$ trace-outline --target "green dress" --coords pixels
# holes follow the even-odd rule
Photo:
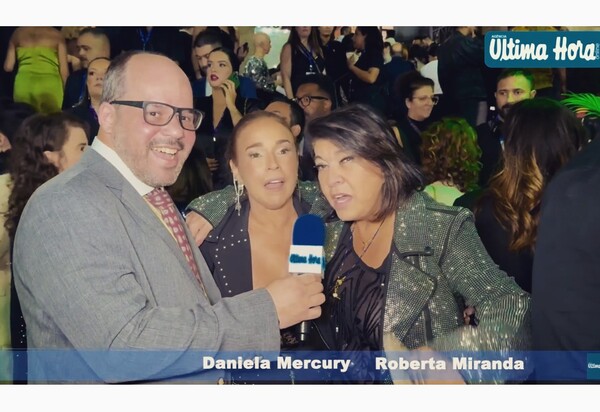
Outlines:
[[[63,84],[59,69],[58,54],[57,50],[49,47],[17,47],[17,54],[18,70],[15,78],[13,98],[15,102],[20,102],[27,103],[33,106],[38,112],[46,114],[61,111],[63,96]]]

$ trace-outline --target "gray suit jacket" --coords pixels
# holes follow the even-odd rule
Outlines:
[[[184,376],[214,383],[219,376],[202,370],[202,357],[221,351],[278,351],[280,343],[276,310],[268,292],[262,289],[223,299],[198,249],[193,248],[208,296],[204,294],[176,242],[145,201],[112,165],[92,149],[85,152],[80,163],[46,183],[34,193],[22,214],[15,240],[13,262],[15,280],[28,330],[29,360],[29,379],[36,382],[73,381],[152,381]],[[35,349],[62,349],[40,352]]]

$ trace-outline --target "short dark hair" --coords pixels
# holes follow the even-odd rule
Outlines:
[[[498,75],[496,85],[501,81],[509,77],[523,76],[522,77],[526,78],[530,85],[531,90],[535,89],[534,75],[527,69],[520,69],[508,68],[510,69],[505,69]]]
[[[110,40],[108,36],[104,30],[98,28],[92,27],[87,27],[78,32],[78,36],[81,36],[85,34],[89,34],[95,37],[102,38],[107,42],[110,44]]]
[[[317,141],[323,139],[352,152],[356,155],[376,165],[382,172],[384,176],[384,183],[381,190],[382,200],[376,219],[381,219],[393,212],[416,191],[423,187],[423,177],[417,166],[408,159],[399,145],[391,128],[384,118],[371,109],[369,105],[353,103],[339,109],[325,116],[309,122],[306,132],[313,144]]]
[[[234,44],[230,36],[220,30],[210,29],[206,29],[197,34],[193,46],[196,47],[202,47],[206,45],[211,45],[215,47],[223,47],[227,48],[232,49],[234,48]]]
[[[332,111],[337,107],[337,96],[335,90],[335,86],[331,78],[325,75],[319,74],[307,74],[302,76],[297,84],[296,90],[294,90],[294,95],[296,94],[299,87],[304,84],[316,84],[321,91],[327,94],[330,99],[332,103]]]
[[[418,71],[414,70],[415,71],[408,72],[402,75],[397,79],[395,83],[394,88],[396,95],[402,99],[411,99],[415,91],[420,88],[427,86],[434,87],[434,83],[432,79],[425,77]]]
[[[299,125],[301,129],[300,134],[302,134],[304,127],[305,119],[305,115],[303,110],[298,103],[294,101],[279,93],[276,93],[273,97],[272,101],[268,103],[270,104],[274,102],[282,102],[288,104],[290,107],[291,116],[290,117],[290,127],[295,125]]]

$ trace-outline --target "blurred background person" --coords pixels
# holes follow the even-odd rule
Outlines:
[[[80,31],[76,39],[77,55],[80,61],[81,69],[71,72],[66,81],[63,101],[62,106],[63,110],[68,109],[80,102],[84,99],[86,92],[86,82],[87,70],[90,62],[95,59],[100,57],[110,59],[111,55],[111,50],[109,37],[102,29],[90,27],[86,27]]]
[[[437,104],[438,100],[434,93],[434,82],[430,79],[422,76],[417,70],[403,74],[397,81],[395,92],[404,103],[404,107],[401,112],[395,114],[395,126],[398,133],[398,139],[406,156],[418,165],[421,165],[421,154],[420,149],[422,141],[421,134],[432,122],[431,116],[434,106]]]
[[[330,78],[324,75],[313,74],[309,74],[299,79],[295,100],[304,111],[305,125],[317,118],[327,115],[337,107],[335,97],[335,87]],[[314,160],[312,154],[312,145],[308,136],[302,136],[299,147],[300,163],[300,174],[302,180],[308,180],[312,181],[316,180],[316,172],[314,168]]]
[[[543,383],[551,382],[568,383],[589,383],[589,362],[596,363],[590,355],[600,349],[600,329],[596,327],[600,310],[599,300],[600,258],[598,251],[598,234],[600,230],[600,220],[598,214],[598,203],[600,199],[600,139],[594,139],[568,161],[549,183],[542,198],[535,252],[532,281],[532,297],[533,349],[542,356],[535,359],[537,381]],[[568,96],[569,106],[587,117],[600,117],[600,98],[594,95]],[[561,356],[544,356],[545,351],[561,351]]]
[[[481,187],[486,187],[491,177],[497,173],[502,167],[501,163],[503,147],[505,139],[503,132],[503,124],[511,107],[516,103],[522,100],[535,98],[537,92],[533,76],[530,71],[523,69],[505,69],[499,75],[497,79],[495,95],[496,105],[494,115],[486,122],[477,127],[478,143],[482,150],[482,168],[480,174],[479,183]]]
[[[438,57],[438,77],[451,115],[465,118],[474,128],[487,121],[488,97],[486,84],[487,68],[484,62],[485,54],[483,40],[477,36],[477,28],[473,26],[456,27],[452,35],[440,45],[437,51]]]
[[[283,87],[288,98],[293,98],[298,87],[298,81],[304,76],[310,74],[323,74],[325,70],[325,59],[320,45],[316,28],[308,26],[299,26],[291,28],[288,40],[284,45],[281,51],[280,58],[280,62]]]
[[[10,40],[4,65],[4,70],[11,73],[17,66],[17,71],[14,82],[13,101],[27,103],[33,106],[39,113],[49,113],[56,112],[61,110],[64,92],[64,85],[69,74],[67,58],[66,43],[64,38],[60,31],[52,27],[19,27],[13,33]]]
[[[382,115],[386,112],[385,108],[386,100],[384,79],[380,76],[383,65],[383,40],[382,35],[377,27],[357,27],[353,39],[353,43],[357,53],[350,55],[347,60],[347,65],[351,75],[349,101],[355,103],[361,103],[368,104],[373,109],[379,111]]]
[[[254,55],[248,59],[244,68],[243,75],[250,78],[253,80],[256,87],[256,94],[262,100],[270,102],[274,98],[274,94],[276,91],[276,86],[264,58],[271,50],[271,39],[266,33],[254,33]]]
[[[489,254],[502,270],[506,271],[526,291],[531,292],[532,269],[541,202],[545,189],[554,176],[580,149],[586,143],[586,134],[580,122],[572,112],[558,102],[547,98],[538,98],[520,101],[510,109],[504,123],[505,136],[502,169],[492,177],[488,188],[475,206],[476,226],[479,235]]]
[[[334,39],[335,26],[319,26],[317,29],[321,48],[324,54],[325,62],[325,74],[334,82],[336,96],[339,106],[348,102],[350,75],[346,62],[346,52],[343,45],[338,41]]]
[[[99,126],[97,113],[99,108],[102,91],[104,77],[110,65],[110,61],[108,58],[100,57],[89,62],[87,70],[85,92],[81,100],[72,108],[68,111],[87,123],[89,128],[89,144],[91,144],[98,132]]]
[[[204,113],[204,118],[197,132],[196,147],[200,148],[205,153],[212,175],[213,189],[220,189],[232,183],[232,175],[225,159],[226,148],[233,128],[240,120],[242,116],[260,107],[260,102],[255,99],[245,98],[238,93],[240,85],[239,80],[239,62],[232,50],[224,48],[216,48],[209,53],[207,62],[207,81],[213,90],[211,95],[196,99],[195,106]]]
[[[70,113],[58,112],[47,115],[39,114],[28,117],[21,125],[15,135],[10,161],[11,190],[8,203],[8,209],[4,226],[9,235],[11,250],[20,217],[29,199],[36,189],[44,183],[77,163],[88,146],[88,136],[89,132],[87,124]],[[13,353],[14,383],[23,383],[27,382],[27,361],[26,357],[27,339],[26,327],[16,291],[14,281],[11,285],[10,311],[11,335]]]
[[[466,192],[474,190],[478,187],[477,182],[479,175],[481,150],[478,145],[476,132],[463,118],[442,118],[441,120],[433,123],[421,134],[422,141],[420,149],[421,153],[422,169],[427,186],[423,190],[436,201],[451,207],[455,200]]]
[[[197,65],[197,77],[192,83],[192,88],[195,99],[212,95],[212,88],[210,84],[207,80],[208,56],[214,49],[221,48],[234,50],[234,43],[231,37],[223,30],[211,28],[206,28],[202,30],[194,33],[193,50],[194,60]],[[240,83],[238,92],[241,96],[247,98],[257,98],[257,90],[256,86],[251,78],[244,76],[239,76]]]
[[[8,351],[12,346],[11,341],[10,318],[11,261],[10,252],[10,238],[4,225],[8,208],[8,201],[12,187],[12,181],[9,171],[8,164],[16,131],[22,122],[28,117],[36,113],[33,107],[24,103],[14,103],[2,100],[0,104],[0,383],[9,383],[13,381],[12,354]]]
[[[405,47],[401,42],[396,42],[390,45],[390,50],[391,54],[389,63],[384,64],[382,71],[382,80],[385,84],[386,108],[386,112],[385,114],[387,118],[395,118],[399,112],[403,111],[404,102],[394,91],[394,86],[399,78],[404,74],[415,70],[414,65],[408,61]]]

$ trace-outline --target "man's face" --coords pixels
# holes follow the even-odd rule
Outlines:
[[[292,125],[292,111],[290,105],[284,102],[278,101],[274,101],[268,105],[265,109],[265,111],[270,112],[276,114],[286,121],[286,123],[292,132],[294,138],[298,138],[301,131],[301,125],[298,124]]]
[[[531,86],[528,80],[523,76],[517,75],[519,76],[510,76],[499,81],[497,85],[497,89],[495,93],[497,109],[498,109],[502,117],[505,118],[510,108],[516,103],[522,100],[534,98],[537,91],[531,89]]]
[[[195,47],[194,50],[195,56],[198,62],[199,67],[203,76],[206,76],[206,73],[208,65],[208,56],[212,50],[218,47],[217,45],[206,45],[199,47]]]
[[[291,127],[291,110],[289,105],[284,102],[278,101],[274,101],[268,105],[264,110],[276,114],[286,121],[289,127]]]
[[[175,114],[166,125],[158,126],[147,123],[141,108],[113,104],[108,108],[101,108],[101,113],[108,109],[111,113],[110,130],[107,144],[112,147],[136,176],[145,183],[153,187],[161,187],[171,185],[175,182],[187,157],[191,150],[195,140],[195,131],[184,130],[179,121],[179,115]],[[193,101],[191,87],[186,76],[173,61],[161,56],[141,55],[132,58],[128,64],[125,75],[125,90],[117,100],[150,101],[165,103],[180,108],[193,108]],[[101,118],[101,129],[104,129],[104,114]]]
[[[86,33],[78,37],[77,42],[77,48],[79,57],[83,68],[88,68],[89,62],[99,57],[103,57],[110,58],[109,52],[105,40],[101,37],[95,36],[89,33]]]
[[[304,110],[306,123],[316,118],[322,117],[331,113],[332,102],[325,92],[322,91],[317,84],[311,83],[307,83],[299,86],[296,94],[296,98],[298,102]],[[308,104],[304,102],[310,100]]]

